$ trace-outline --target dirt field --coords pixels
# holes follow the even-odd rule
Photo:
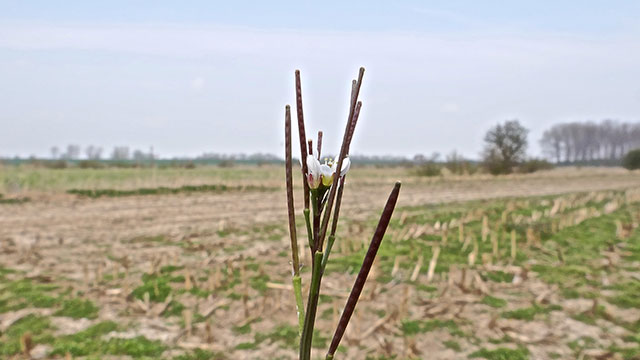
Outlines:
[[[640,354],[640,236],[636,228],[640,218],[640,174],[614,169],[566,169],[531,175],[428,178],[419,178],[397,169],[355,169],[348,179],[335,258],[324,280],[315,346],[320,359],[355,276],[376,219],[395,180],[404,182],[390,234],[385,240],[374,274],[347,332],[339,359],[431,358],[448,359],[475,357],[493,359],[639,358]],[[237,175],[202,172],[190,178],[173,178],[154,174],[153,186],[216,183],[266,186],[214,193],[89,198],[64,193],[65,185],[15,187],[18,182],[5,180],[5,191],[13,186],[11,197],[27,196],[32,200],[19,204],[0,204],[0,344],[0,355],[10,358],[20,351],[20,340],[28,330],[35,344],[31,356],[62,358],[67,352],[75,358],[123,358],[134,357],[190,359],[286,359],[295,358],[296,322],[289,270],[289,247],[281,169],[270,167]],[[123,180],[78,181],[73,187],[88,188],[108,185],[117,188],[148,187],[152,180],[128,177]],[[427,278],[434,247],[443,248],[432,279]],[[510,231],[517,237],[515,257],[511,258]],[[300,255],[308,263],[306,251]]]

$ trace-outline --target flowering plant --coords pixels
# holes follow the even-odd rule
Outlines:
[[[303,305],[293,192],[291,143],[292,145],[290,105],[285,106],[285,158],[288,216],[292,255],[292,279],[298,315],[300,337],[299,360],[307,360],[311,359],[311,347],[322,277],[336,237],[340,206],[345,186],[345,179],[351,163],[348,157],[350,145],[363,102],[357,101],[364,73],[364,68],[360,68],[358,79],[352,81],[350,109],[339,155],[336,159],[320,162],[322,146],[322,132],[318,133],[316,154],[313,153],[312,141],[306,139],[302,102],[300,72],[295,71],[297,115],[301,156],[301,164],[303,180],[304,215],[306,226],[309,250],[311,254],[312,264],[311,282],[306,307]],[[339,321],[326,356],[326,360],[333,359],[359,298],[396,204],[401,184],[397,181],[386,203],[366,254]]]

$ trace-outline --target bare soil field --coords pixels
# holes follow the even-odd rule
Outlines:
[[[315,356],[321,359],[373,230],[373,224],[395,180],[404,181],[395,217],[364,293],[338,357],[346,359],[463,359],[467,358],[510,359],[640,358],[640,195],[640,174],[614,169],[565,169],[530,175],[421,178],[407,174],[406,170],[363,168],[350,173],[342,207],[345,220],[339,226],[335,260],[327,269],[318,316],[318,333],[314,338]],[[79,181],[72,187],[87,188],[107,186],[124,189],[143,186],[180,186],[186,184],[228,184],[265,186],[224,192],[89,198],[65,193],[64,181],[53,187],[35,185],[13,189],[12,196],[29,196],[30,202],[0,205],[0,358],[21,358],[28,346],[32,358],[284,359],[294,359],[297,339],[295,304],[290,286],[289,245],[282,169],[269,167],[259,170],[246,170],[242,175],[201,173],[189,178],[140,179]],[[309,284],[308,272],[303,271],[303,284]],[[300,256],[307,265],[309,256],[305,250]],[[25,332],[33,345],[25,345]]]

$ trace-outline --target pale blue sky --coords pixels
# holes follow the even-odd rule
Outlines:
[[[300,2],[128,1],[101,2],[77,1],[0,1],[0,155],[47,155],[51,146],[69,144],[111,146],[124,145],[146,149],[152,145],[162,156],[193,155],[203,152],[282,152],[282,116],[284,104],[293,102],[293,69],[302,69],[308,130],[325,129],[328,151],[337,148],[345,118],[350,81],[361,64],[367,68],[362,97],[364,107],[353,153],[408,155],[456,150],[475,158],[481,149],[484,130],[499,121],[516,117],[531,129],[532,154],[538,154],[537,140],[543,130],[555,122],[607,118],[640,121],[640,1],[452,1],[442,2],[410,1]]]

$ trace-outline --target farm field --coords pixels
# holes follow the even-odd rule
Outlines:
[[[388,192],[396,179],[404,182],[396,212],[338,355],[344,359],[606,359],[640,359],[640,174],[620,169],[565,168],[525,175],[419,177],[402,168],[354,168],[349,174],[333,258],[323,282],[314,348],[326,349]],[[25,167],[0,167],[0,219],[0,358],[21,358],[25,343],[30,341],[32,358],[258,359],[295,359],[297,336],[295,306],[290,284],[289,249],[283,167],[257,167],[174,169],[41,169]],[[303,268],[303,285],[309,285],[309,268]],[[301,251],[302,263],[309,264],[309,254]],[[314,357],[325,358],[319,349]]]

